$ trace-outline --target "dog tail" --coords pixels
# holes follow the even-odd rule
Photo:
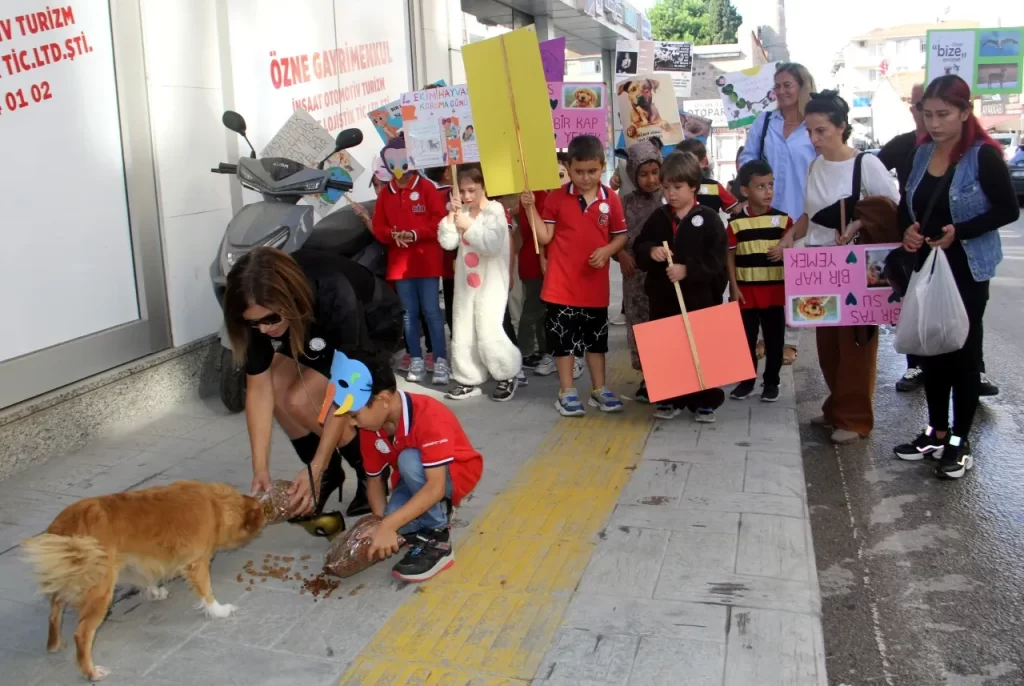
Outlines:
[[[52,534],[42,534],[21,542],[22,556],[33,567],[41,592],[46,595],[56,595],[65,601],[73,604],[84,596],[86,592],[107,581],[110,567],[110,556],[97,539],[87,536],[64,536]]]

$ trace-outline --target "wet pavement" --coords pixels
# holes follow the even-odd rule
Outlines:
[[[795,374],[808,497],[821,591],[829,683],[834,685],[1001,686],[1024,683],[1024,598],[1024,465],[1020,458],[1024,425],[1024,367],[1021,363],[1024,323],[1020,304],[1024,289],[1024,222],[1002,229],[1005,259],[994,282],[985,321],[985,356],[989,374],[1001,388],[1000,396],[983,400],[972,435],[976,468],[960,482],[939,482],[926,463],[901,463],[892,457],[891,447],[914,437],[927,420],[924,393],[897,394],[893,386],[905,369],[905,361],[892,350],[892,334],[882,334],[875,401],[876,427],[870,439],[839,449],[829,444],[825,431],[806,423],[819,412],[825,388],[817,367],[812,334],[806,334]]]

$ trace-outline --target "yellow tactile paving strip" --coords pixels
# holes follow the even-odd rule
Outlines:
[[[501,494],[495,497],[456,548],[456,566],[419,588],[380,629],[342,677],[341,685],[492,686],[529,683],[551,644],[572,594],[593,554],[595,536],[605,524],[642,451],[652,423],[650,410],[630,404],[623,415],[606,416],[589,407],[586,419],[558,421],[529,460]],[[626,352],[610,356],[608,367],[610,387],[618,390],[635,377]]]

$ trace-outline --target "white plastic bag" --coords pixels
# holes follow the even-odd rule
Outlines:
[[[911,276],[898,323],[894,346],[898,353],[930,357],[956,351],[962,348],[966,341],[970,325],[968,316],[944,251],[940,249],[932,249],[922,268]]]

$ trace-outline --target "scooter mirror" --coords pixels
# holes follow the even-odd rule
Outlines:
[[[344,129],[337,135],[335,152],[355,147],[362,143],[363,139],[363,134],[361,130],[357,128]]]
[[[228,129],[244,137],[246,134],[246,123],[243,117],[236,112],[228,110],[223,113],[222,120],[223,125]]]

